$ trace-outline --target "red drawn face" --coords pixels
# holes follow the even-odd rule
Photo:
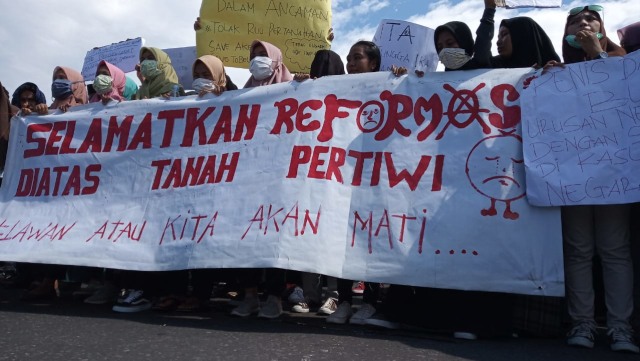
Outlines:
[[[468,156],[466,166],[466,172],[471,185],[480,193],[489,198],[505,201],[514,200],[525,196],[525,178],[524,163],[522,151],[522,141],[518,137],[511,135],[500,135],[485,138],[475,145]]]
[[[374,100],[364,103],[360,108],[357,117],[357,124],[360,130],[364,133],[368,133],[373,132],[377,130],[383,125],[384,121],[384,107],[382,103]]]

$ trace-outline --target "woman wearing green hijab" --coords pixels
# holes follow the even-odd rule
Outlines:
[[[178,82],[178,77],[171,63],[171,60],[165,52],[157,48],[149,47],[142,47],[140,51],[140,67],[142,75],[144,78],[136,96],[137,99],[147,99],[161,96],[167,98],[177,94],[181,96],[185,95],[183,87]]]

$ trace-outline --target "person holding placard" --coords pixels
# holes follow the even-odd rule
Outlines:
[[[467,70],[491,67],[491,44],[494,34],[494,17],[496,10],[495,0],[485,0],[485,9],[478,28],[476,32],[476,39],[474,43],[470,28],[464,22],[454,21],[438,26],[435,30],[434,35],[434,41],[440,61],[445,67],[445,71],[450,70]]]
[[[126,76],[124,72],[116,66],[104,60],[102,60],[98,65],[96,72],[93,87],[96,92],[96,94],[91,97],[90,102],[101,102],[105,105],[112,100],[119,101],[123,101],[126,82]]]
[[[498,55],[492,58],[492,68],[509,68],[540,67],[552,60],[559,61],[560,59],[555,50],[551,41],[544,30],[532,19],[527,17],[514,17],[516,18],[506,19],[501,22],[499,29],[497,41]]]
[[[626,204],[615,204],[611,205],[595,205],[563,206],[562,212],[566,298],[573,327],[567,335],[567,344],[571,346],[593,348],[597,331],[595,317],[593,275],[593,257],[597,251],[601,260],[607,312],[607,330],[611,350],[638,353],[640,350],[634,342],[630,319],[633,309],[633,271],[631,259],[629,237],[630,231],[629,216],[630,206]],[[562,45],[564,63],[573,63],[626,55],[625,50],[611,41],[606,35],[601,13],[603,9],[600,5],[589,5],[571,9],[567,18]],[[551,66],[562,65],[556,61],[549,61],[545,67],[547,71]]]

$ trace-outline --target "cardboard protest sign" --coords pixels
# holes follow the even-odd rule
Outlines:
[[[556,68],[532,81],[523,94],[523,131],[524,153],[527,170],[527,195],[530,203],[539,206],[606,204],[640,202],[640,108],[640,53],[636,52],[629,55],[567,65],[565,69]]]
[[[178,48],[162,49],[167,53],[171,60],[172,65],[176,72],[180,84],[186,89],[190,89],[193,81],[192,72],[192,66],[196,59],[196,49],[194,45],[190,47],[184,47]]]
[[[218,56],[226,66],[248,68],[250,45],[255,40],[262,40],[272,43],[281,50],[285,65],[293,72],[308,72],[315,53],[319,50],[329,48],[328,36],[331,25],[331,0],[308,1],[304,0],[280,1],[252,1],[240,2],[225,0],[203,0],[200,11],[202,29],[196,32],[197,56],[208,54]]]
[[[91,81],[94,79],[98,64],[103,60],[113,64],[125,72],[130,72],[135,70],[135,66],[139,61],[139,51],[143,44],[143,39],[139,37],[134,39],[130,39],[109,45],[93,49],[88,51],[85,57],[81,73],[86,81]]]
[[[435,72],[439,61],[434,42],[434,30],[417,24],[399,20],[392,20],[384,19],[379,25],[373,40],[380,49],[382,58],[381,66],[381,70],[390,70],[392,65],[407,67],[408,71],[412,73],[416,70],[427,72]]]
[[[513,8],[533,7],[540,8],[545,8],[562,7],[562,0],[496,0],[496,5],[500,7]]]
[[[192,268],[273,267],[320,273],[343,278],[421,286],[560,296],[564,293],[560,220],[557,208],[531,207],[525,199],[521,136],[519,132],[521,79],[526,69],[433,73],[425,78],[409,76],[398,78],[386,72],[346,75],[225,92],[220,96],[209,95],[78,106],[65,113],[13,119],[9,157],[0,194],[0,260],[71,264],[141,270],[166,270]]]

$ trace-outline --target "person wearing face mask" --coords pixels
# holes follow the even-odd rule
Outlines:
[[[90,102],[101,102],[105,105],[112,100],[120,101],[124,101],[124,94],[126,83],[126,76],[124,72],[116,66],[103,60],[98,65],[93,83],[93,87],[96,93],[90,100]]]
[[[38,88],[36,84],[28,82],[19,86],[12,95],[11,104],[19,108],[23,115],[29,115],[33,113],[44,114],[48,114],[48,108],[46,104],[46,98],[43,92]]]
[[[258,40],[254,40],[250,48],[250,59],[249,70],[251,75],[244,87],[245,88],[267,85],[283,82],[293,81],[293,77],[284,63],[282,59],[282,54],[279,48],[268,42]]]
[[[53,81],[51,89],[52,95],[55,101],[51,104],[50,109],[58,109],[65,112],[71,107],[88,103],[87,90],[84,81],[84,79],[80,72],[67,67],[58,66],[54,69],[53,76]]]
[[[136,99],[148,99],[158,97],[162,97],[166,98],[177,95],[181,96],[185,95],[183,87],[178,82],[178,77],[171,63],[170,57],[166,53],[160,49],[152,47],[142,47],[140,51],[140,70],[143,80],[137,94]]]
[[[467,70],[485,68],[491,68],[491,43],[494,33],[494,17],[496,10],[495,0],[485,0],[485,9],[478,28],[476,32],[476,41],[474,43],[471,31],[465,23],[457,21],[453,21],[439,26],[435,29],[434,36],[434,40],[440,61],[445,67],[445,71],[456,70]]]
[[[226,74],[222,61],[218,58],[212,55],[205,55],[198,58],[194,63],[192,69],[193,80],[192,87],[195,90],[199,97],[201,97],[208,93],[212,93],[216,95],[220,95],[227,90],[237,90],[237,86],[231,82]]]
[[[640,349],[634,342],[632,328],[630,322],[633,310],[633,267],[631,259],[630,236],[630,204],[612,204],[610,205],[586,205],[561,207],[562,219],[566,297],[572,328],[567,335],[566,343],[570,346],[593,348],[597,333],[597,324],[595,320],[593,259],[597,251],[602,265],[602,276],[607,314],[606,321],[611,350],[616,351],[639,353]],[[571,9],[567,18],[562,44],[563,58],[566,64],[626,55],[625,50],[611,41],[607,36],[601,14],[603,7],[599,5],[587,5]],[[550,61],[545,66],[545,70],[549,70],[552,66],[563,66],[557,61]]]

